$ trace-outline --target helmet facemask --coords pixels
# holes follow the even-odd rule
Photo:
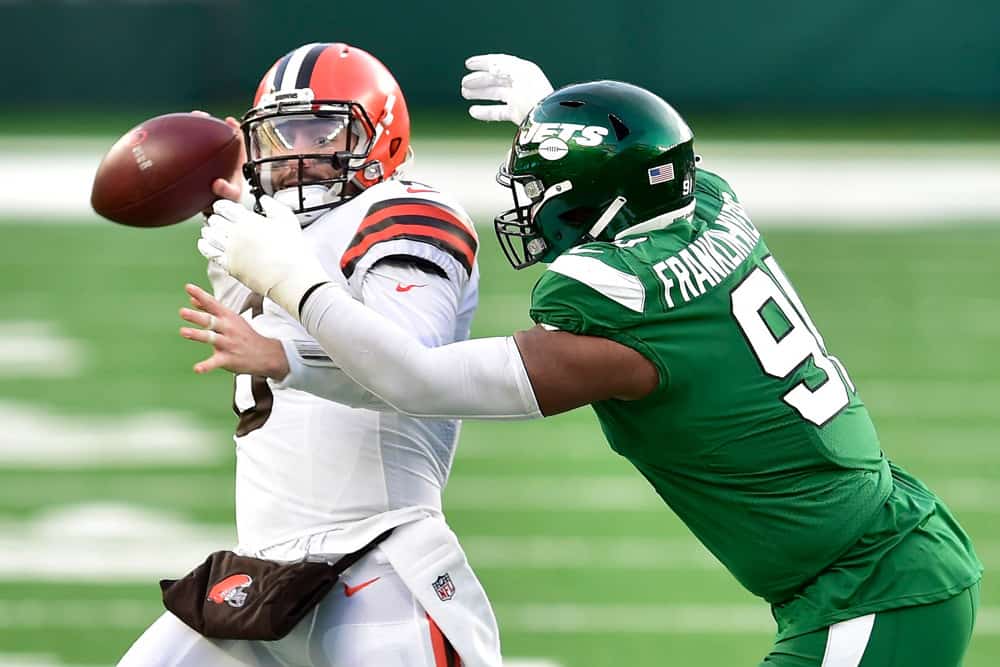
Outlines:
[[[345,202],[363,190],[355,181],[360,172],[369,180],[381,180],[381,165],[368,157],[377,136],[375,127],[362,106],[355,102],[304,99],[300,96],[288,96],[292,99],[260,105],[246,114],[241,123],[248,155],[243,172],[257,199],[268,194],[293,209],[303,224],[308,224],[326,210]]]
[[[511,174],[505,162],[498,171],[496,179],[499,184],[511,190],[514,203],[514,207],[496,216],[494,221],[495,231],[504,254],[515,269],[521,269],[541,261],[549,249],[549,243],[545,240],[543,232],[535,220],[537,214],[543,205],[555,196],[563,195],[572,189],[572,184],[569,180],[561,181],[546,189],[543,182],[531,174],[521,175]]]
[[[573,188],[571,180],[563,180],[547,188],[541,180],[532,174],[512,175],[505,162],[497,173],[497,182],[511,189],[515,207],[496,216],[494,221],[495,229],[501,248],[510,263],[518,270],[539,262],[549,262],[570,246],[597,240],[608,224],[628,201],[619,195],[601,209],[588,206],[571,206],[550,214],[547,210],[543,216],[549,223],[539,224],[539,216],[544,206],[556,197],[569,193]],[[546,224],[550,228],[546,234]]]

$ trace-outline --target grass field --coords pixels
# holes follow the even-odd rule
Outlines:
[[[224,543],[233,530],[230,378],[222,373],[197,378],[189,369],[203,351],[176,335],[183,282],[203,277],[203,265],[193,248],[195,225],[141,231],[106,224],[45,226],[0,226],[0,415],[8,425],[0,431],[0,664],[110,665],[159,612],[157,579],[159,554],[173,554],[182,540]],[[590,411],[580,410],[545,422],[518,424],[467,423],[445,500],[447,513],[498,610],[506,655],[545,657],[563,666],[632,665],[754,665],[769,647],[772,632],[768,610],[711,561],[627,464],[606,447]],[[875,418],[886,452],[939,490],[972,535],[989,570],[1000,562],[1000,312],[997,291],[1000,227],[955,225],[906,231],[765,231],[771,248],[796,286],[832,351],[845,362]],[[511,272],[489,235],[483,233],[482,294],[475,334],[503,334],[527,325],[527,295],[537,272]],[[1000,583],[986,572],[980,622],[966,665],[988,667],[1000,663]],[[64,347],[65,373],[33,358],[31,332],[41,332]]]

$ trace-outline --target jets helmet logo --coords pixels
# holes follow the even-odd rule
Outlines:
[[[599,146],[610,131],[606,128],[599,126],[586,126],[581,124],[544,122],[546,123],[532,123],[522,129],[518,136],[517,141],[519,146],[525,146],[536,143],[539,156],[547,160],[559,160],[568,153],[571,143],[580,146]]]
[[[248,575],[244,574],[236,574],[228,577],[215,584],[208,593],[207,599],[216,604],[227,604],[232,607],[237,608],[243,607],[246,602],[248,594],[246,589],[250,587],[253,582],[252,578]]]

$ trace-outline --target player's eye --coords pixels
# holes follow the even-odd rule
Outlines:
[[[318,147],[324,147],[329,145],[333,143],[337,136],[338,132],[324,136],[317,137],[314,141],[314,145]]]

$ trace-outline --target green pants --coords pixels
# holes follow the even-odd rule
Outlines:
[[[960,667],[971,636],[979,601],[979,582],[956,596],[937,603],[889,610],[834,625],[824,629],[778,642],[759,667],[819,667],[823,665],[842,667]]]

